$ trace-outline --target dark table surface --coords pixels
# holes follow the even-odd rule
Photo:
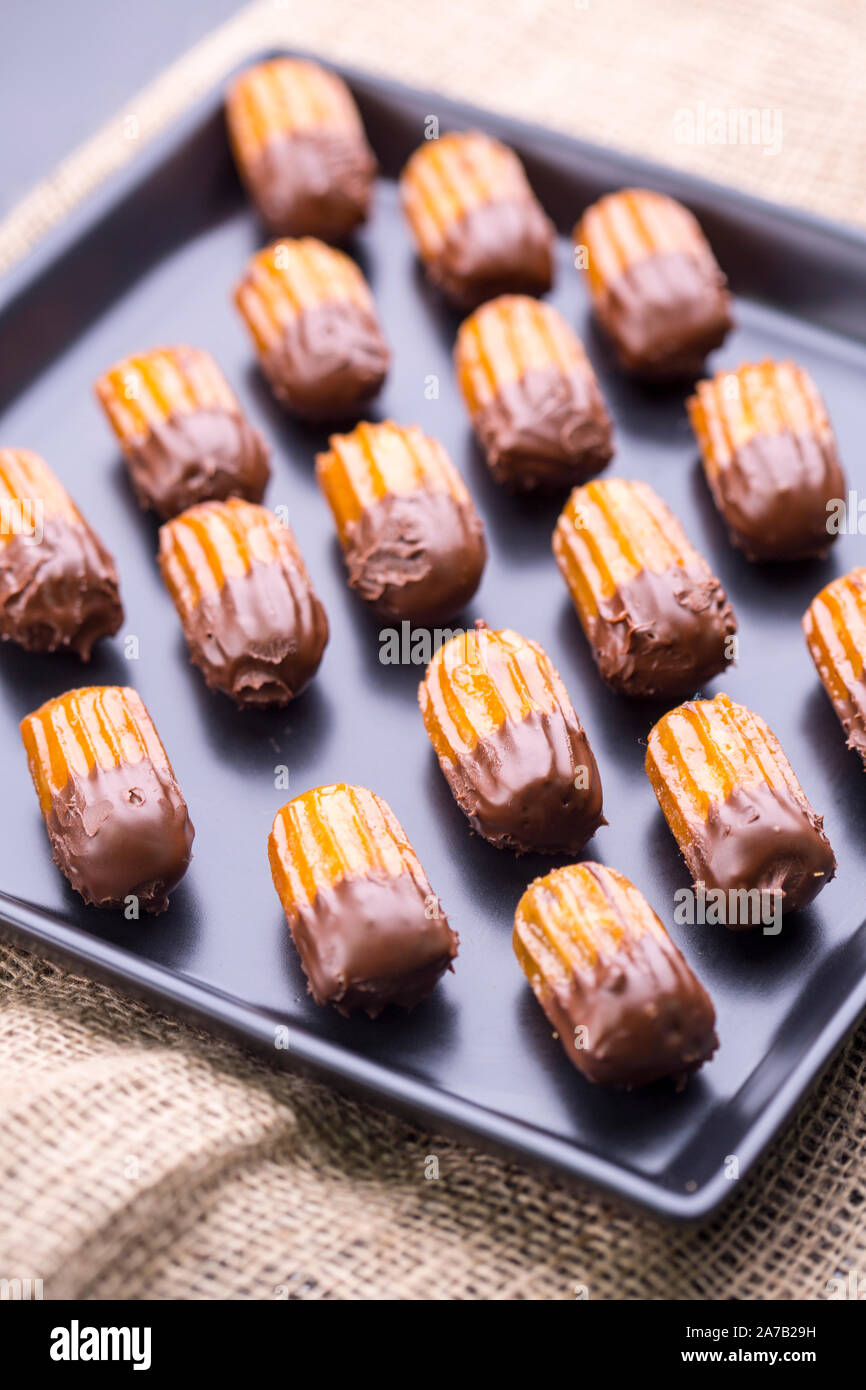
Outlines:
[[[76,0],[32,0],[28,3],[0,0],[0,51],[3,55],[0,97],[0,213],[6,213],[23,194],[110,117],[122,111],[133,95],[172,61],[240,8],[239,0]]]

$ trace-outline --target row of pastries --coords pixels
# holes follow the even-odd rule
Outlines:
[[[399,183],[407,226],[431,284],[464,313],[453,348],[456,380],[492,477],[511,492],[567,492],[552,548],[602,678],[616,695],[680,700],[735,660],[737,620],[723,587],[668,507],[647,483],[597,478],[615,454],[614,423],[584,346],[562,315],[542,298],[554,280],[556,235],[515,152],[478,131],[427,139],[409,158]],[[242,73],[227,96],[228,133],[242,179],[274,241],[252,256],[233,294],[264,375],[280,405],[298,419],[347,425],[316,458],[316,477],[333,517],[351,588],[381,618],[429,625],[457,615],[477,591],[487,554],[483,525],[466,484],[441,444],[413,425],[358,420],[384,384],[392,357],[368,282],[342,244],[372,212],[377,169],[356,105],[342,79],[311,62],[278,58]],[[199,346],[138,351],[104,372],[95,392],[123,452],[137,500],[161,518],[158,563],[191,652],[208,685],[243,706],[278,707],[297,697],[317,672],[328,638],[328,622],[292,530],[262,503],[270,473],[269,450],[211,355]],[[515,914],[514,951],[572,1062],[591,1079],[629,1085],[694,1071],[716,1048],[713,1005],[660,921],[634,886],[613,869],[585,861],[555,869],[527,889]],[[576,856],[604,823],[601,778],[587,735],[548,653],[523,634],[478,623],[438,649],[418,690],[422,721],[454,797],[474,830],[500,849]],[[418,1003],[452,964],[459,943],[394,812],[373,792],[341,783],[305,792],[278,811],[269,840],[270,868],[315,1000],[347,1011]],[[185,802],[147,708],[131,688],[89,686],[60,695],[23,719],[22,734],[56,863],[89,904],[118,909],[132,896],[148,911],[161,911],[190,861],[193,832]],[[651,730],[647,775],[696,884],[779,893],[786,911],[807,905],[835,872],[834,853],[780,745],[759,715],[721,695],[676,706]],[[753,561],[824,556],[832,543],[826,508],[846,490],[829,416],[809,373],[791,362],[765,361],[700,380],[686,403],[711,493],[734,543]],[[733,325],[726,280],[694,215],[665,194],[633,188],[604,196],[583,211],[573,235],[596,318],[624,371],[650,382],[693,381]],[[86,661],[96,641],[118,631],[123,619],[116,563],[46,463],[30,450],[0,450],[0,499],[10,508],[41,502],[40,534],[5,534],[0,549],[0,634],[33,651],[74,650]],[[809,650],[852,743],[865,753],[866,570],[828,584],[803,618]]]

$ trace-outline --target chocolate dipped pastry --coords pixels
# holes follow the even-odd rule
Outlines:
[[[835,537],[830,518],[833,502],[840,504],[846,496],[846,484],[826,408],[808,372],[789,361],[779,363],[768,361],[718,373],[712,380],[701,381],[686,406],[699,445],[708,485],[734,545],[754,561],[786,561],[826,555]]]
[[[380,424],[360,423],[351,434],[331,436],[328,451],[317,456],[316,471],[319,484],[331,508],[346,562],[350,587],[383,619],[429,624],[447,618],[464,606],[478,588],[486,557],[483,527],[467,489],[442,445],[415,426],[401,427],[389,421]]]
[[[519,902],[514,920],[513,947],[520,965],[571,1063],[591,1082],[629,1088],[672,1076],[680,1088],[690,1074],[711,1058],[718,1045],[712,1001],[642,895],[622,873],[592,862],[561,867],[531,883]]]
[[[89,659],[94,642],[119,630],[123,615],[114,560],[43,459],[29,450],[0,449],[0,638],[13,641],[28,651],[74,650],[84,661]]]
[[[312,238],[279,241],[255,254],[248,263],[245,275],[235,292],[235,300],[255,344],[260,365],[276,397],[293,416],[314,421],[338,419],[355,413],[380,390],[388,371],[390,356],[379,324],[370,290],[358,266],[347,255]]]
[[[267,845],[272,875],[313,998],[318,1005],[330,1004],[346,1015],[359,1008],[373,1018],[391,1004],[410,1010],[430,993],[458,952],[458,936],[452,931],[403,828],[385,801],[367,789],[338,783],[313,789],[287,803],[276,815]]]
[[[866,568],[859,567],[834,580],[818,593],[805,613],[802,623],[807,645],[821,680],[847,736],[847,746],[856,750],[866,765],[866,677],[863,672],[866,659]]]
[[[593,482],[573,491],[556,524],[552,547],[603,679],[615,690],[637,697],[678,696],[693,692],[732,661],[737,623],[725,591],[702,556],[691,546],[678,520],[648,484],[615,479]]]
[[[167,519],[198,502],[236,495],[258,502],[262,497],[270,475],[267,448],[259,432],[248,422],[236,398],[211,355],[188,345],[158,349],[120,361],[97,381],[95,391],[124,453],[132,485],[140,505]]]
[[[200,504],[160,527],[159,568],[179,615],[193,663],[201,669],[209,687],[229,695],[240,706],[283,706],[303,690],[318,669],[328,638],[328,618],[312,586],[293,533],[265,508],[236,498]]]
[[[759,716],[720,693],[713,700],[688,702],[666,714],[650,731],[645,767],[661,807],[696,884],[730,893],[755,891],[780,901],[783,912],[795,911],[808,905],[835,874],[835,858],[822,827],[824,819],[813,811],[775,735]],[[753,913],[745,922],[732,912],[726,922],[735,929],[756,924]]]
[[[479,622],[474,630],[457,635],[438,649],[419,688],[419,702],[425,727],[451,791],[474,830],[496,847],[531,852],[578,853],[603,823],[601,781],[591,748],[559,675],[542,647],[510,630],[492,631]]]
[[[343,239],[368,216],[377,166],[364,133],[358,110],[346,84],[339,76],[310,61],[279,57],[248,68],[235,81],[227,95],[226,110],[230,140],[239,172],[264,222],[273,234],[312,235],[328,241]]]
[[[586,209],[573,232],[578,251],[583,255],[595,316],[612,342],[622,367],[635,375],[658,380],[674,380],[699,374],[708,353],[721,345],[733,325],[727,283],[693,214],[674,199],[650,190],[630,189],[607,195]]]
[[[479,132],[450,133],[424,143],[411,155],[400,178],[401,201],[416,248],[430,281],[459,307],[471,308],[501,293],[543,294],[550,288],[553,279],[555,230],[532,191],[519,158],[510,148]]]
[[[476,434],[494,478],[513,490],[558,489],[581,483],[604,468],[613,455],[612,426],[593,370],[582,345],[560,314],[551,306],[527,296],[505,295],[482,305],[460,326],[455,347],[455,364],[460,388]]]
[[[185,802],[156,729],[138,693],[130,688],[112,686],[77,689],[49,701],[22,721],[20,729],[56,864],[86,903],[103,908],[129,908],[129,898],[137,898],[139,906],[156,915],[168,907],[168,896],[183,876],[189,864],[194,833]]]

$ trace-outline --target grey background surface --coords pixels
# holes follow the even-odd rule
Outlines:
[[[183,52],[241,7],[240,0],[0,0],[0,199],[0,213],[6,213],[27,190],[127,102],[131,96]]]

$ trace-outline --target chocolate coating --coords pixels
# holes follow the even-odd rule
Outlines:
[[[732,541],[752,560],[782,561],[825,556],[836,537],[828,528],[828,503],[846,496],[846,484],[832,436],[822,440],[815,435],[785,430],[777,433],[756,435],[736,448],[730,463],[709,482],[716,504],[726,523]]]
[[[443,915],[427,915],[434,900],[429,884],[405,871],[391,878],[382,874],[341,879],[334,887],[318,891],[312,905],[295,906],[289,926],[308,981],[308,987],[317,1005],[332,1004],[344,1015],[359,1007],[372,1018],[391,1004],[409,1010],[429,994],[458,951],[458,939]]]
[[[312,235],[327,241],[341,241],[368,217],[377,165],[362,133],[327,129],[280,134],[270,139],[256,158],[246,163],[244,177],[263,220],[273,234],[295,236]]]
[[[471,309],[486,300],[507,292],[544,294],[552,285],[555,229],[532,196],[525,199],[501,199],[478,204],[456,218],[449,228],[440,255],[425,263],[430,280],[459,307]]]
[[[578,853],[599,827],[607,823],[602,813],[602,790],[597,765],[585,733],[576,716],[559,708],[552,713],[532,711],[520,721],[506,720],[494,734],[479,739],[471,754],[440,763],[455,799],[475,830],[495,846],[523,852]],[[585,769],[587,787],[575,787],[581,769]],[[421,685],[422,710],[426,689]]]
[[[54,795],[46,823],[55,863],[87,903],[104,908],[121,908],[129,895],[137,895],[141,907],[156,915],[168,906],[168,896],[186,872],[190,859],[194,832],[180,788],[168,770],[157,770],[148,757],[135,764],[122,764],[108,770],[95,765],[86,776],[73,774],[63,789]]]
[[[208,591],[182,622],[193,663],[201,669],[209,687],[229,695],[240,706],[284,706],[304,689],[318,669],[329,635],[327,616],[306,575],[286,564],[263,564],[254,560],[245,576],[227,576],[217,592]]]
[[[379,617],[425,624],[447,618],[467,603],[477,589],[487,556],[482,524],[471,502],[458,500],[444,491],[429,492],[420,489],[407,493],[388,495],[363,510],[360,518],[346,527],[345,550],[349,584]]]
[[[846,745],[849,749],[857,751],[866,766],[866,680],[862,677],[849,686],[844,696],[837,694],[829,696],[846,735]]]
[[[533,991],[558,1032],[568,1058],[590,1082],[630,1088],[672,1076],[680,1087],[688,1076],[712,1056],[718,1046],[714,1011],[710,998],[672,941],[645,931],[637,941],[625,935],[616,956],[571,972],[567,985],[554,986],[539,979],[533,982]],[[576,1027],[584,1027],[587,1045],[578,1049],[574,1044]]]
[[[40,543],[25,535],[14,536],[0,548],[0,638],[14,641],[29,651],[75,650],[83,660],[88,660],[97,639],[116,633],[124,617],[114,560],[85,521],[74,524],[64,516],[53,516],[45,522]]]
[[[808,905],[835,874],[836,861],[823,829],[823,817],[816,814],[803,797],[796,797],[790,788],[776,789],[764,783],[751,783],[737,788],[723,801],[711,802],[707,819],[684,856],[695,881],[714,889],[781,891],[783,912],[796,911]]]
[[[695,691],[707,680],[725,669],[731,660],[726,651],[727,640],[736,630],[736,620],[722,584],[705,566],[673,566],[659,574],[645,570],[617,586],[613,594],[599,604],[599,611],[586,620],[587,633],[602,677],[614,689],[636,697],[676,696]]]
[[[658,380],[672,380],[699,375],[707,354],[721,344],[733,325],[725,279],[711,255],[700,259],[680,251],[654,254],[627,266],[611,283],[601,303],[595,307],[604,328],[611,337],[622,365],[634,374]]]
[[[582,483],[602,470],[613,455],[612,425],[596,381],[576,369],[566,374],[554,366],[528,370],[519,380],[506,384],[476,415],[472,422],[495,479],[510,488],[523,491],[557,489]]]
[[[390,355],[375,317],[370,311],[349,300],[323,302],[304,310],[290,322],[277,346],[262,355],[262,367],[276,396],[293,415],[313,421],[336,419],[351,414],[380,390],[388,371]]]
[[[221,500],[234,495],[255,502],[261,501],[270,473],[267,448],[260,434],[241,414],[220,409],[199,409],[174,414],[166,421],[153,425],[148,435],[129,449],[127,461],[134,490],[142,507],[154,509],[163,519],[169,519],[190,506],[206,500]]]

